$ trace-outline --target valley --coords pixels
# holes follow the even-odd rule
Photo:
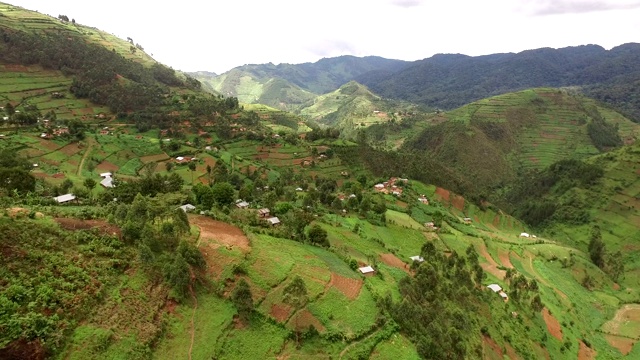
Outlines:
[[[417,64],[374,57],[339,57],[298,65],[247,65],[224,74],[179,72],[156,62],[137,45],[89,27],[0,3],[0,114],[4,119],[0,132],[0,358],[13,359],[311,359],[634,359],[640,356],[640,125],[615,107],[587,96],[589,92],[547,83],[472,98],[466,93],[446,103],[462,105],[441,109],[442,102],[420,102],[400,89],[392,99],[393,78],[372,84],[390,73],[411,74]],[[51,43],[68,38],[64,50],[77,55],[68,57]]]

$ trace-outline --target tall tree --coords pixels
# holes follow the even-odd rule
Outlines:
[[[239,317],[243,321],[247,321],[249,318],[254,308],[251,290],[248,284],[244,279],[240,279],[237,285],[232,294],[231,299],[238,312]]]
[[[590,257],[593,263],[600,268],[604,268],[605,264],[606,246],[602,240],[600,228],[597,225],[592,228],[591,235],[591,239],[588,246]]]
[[[308,300],[308,293],[305,282],[300,276],[296,275],[292,282],[285,287],[283,291],[283,302],[293,307],[297,311],[303,306],[305,305]],[[299,343],[299,336],[298,325],[297,321],[298,317],[296,316],[295,330],[297,343]]]

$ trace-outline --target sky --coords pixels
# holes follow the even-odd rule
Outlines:
[[[77,0],[1,0],[51,16],[66,15],[81,24],[95,27],[124,39],[130,37],[158,61],[181,71],[210,71],[220,73],[245,64],[314,62],[322,58],[344,55],[365,56],[373,55],[411,61],[427,58],[439,53],[458,53],[474,56],[506,52],[516,52],[544,47],[557,48],[597,43],[607,49],[629,42],[640,42],[640,0],[352,0],[183,0],[174,2],[122,0],[97,1]]]

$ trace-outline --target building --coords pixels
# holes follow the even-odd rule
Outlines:
[[[250,204],[244,200],[238,199],[235,204],[237,208],[243,209],[248,208]]]
[[[194,210],[197,208],[194,205],[190,204],[186,204],[181,206],[178,208],[182,210],[186,213]]]
[[[424,258],[420,256],[412,256],[409,258],[413,261],[424,262]]]
[[[53,198],[54,200],[60,204],[71,202],[71,201],[76,200],[76,196],[72,194],[65,194]]]
[[[529,238],[530,236],[531,235],[525,232],[523,232],[518,236],[520,237]]]
[[[115,187],[115,186],[113,182],[113,178],[109,176],[105,177],[104,178],[100,183],[100,185],[106,188],[111,188]]]
[[[259,209],[258,212],[259,217],[264,218],[265,218],[269,217],[270,213],[270,210],[267,208],[261,208],[263,209]]]
[[[275,217],[270,217],[272,218],[268,218],[267,221],[268,223],[269,221],[270,225],[275,226],[280,224],[280,222],[279,218]]]
[[[367,276],[370,276],[375,274],[375,270],[370,266],[363,266],[365,267],[361,267],[358,269],[363,275]]]

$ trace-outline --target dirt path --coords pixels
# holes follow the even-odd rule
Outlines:
[[[90,142],[80,162],[78,166],[77,175],[77,176],[81,176],[82,168],[83,170],[84,163],[86,159],[90,153],[94,144],[91,142]]]

